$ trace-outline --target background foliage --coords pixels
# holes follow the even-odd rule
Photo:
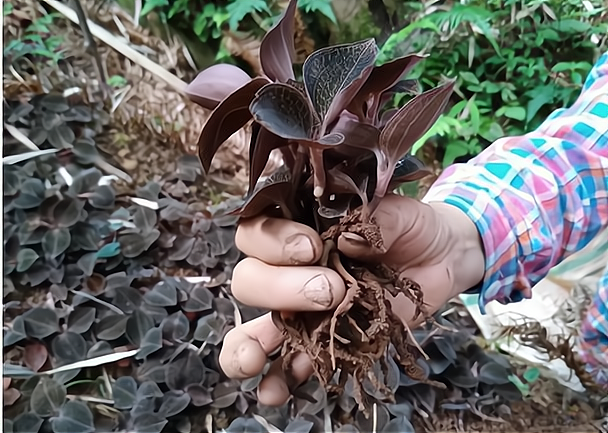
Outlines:
[[[437,147],[436,158],[443,166],[470,158],[501,136],[522,134],[535,128],[554,110],[572,104],[581,89],[583,81],[601,50],[607,47],[606,5],[600,0],[581,2],[577,0],[469,0],[465,2],[351,1],[361,8],[349,22],[337,21],[330,0],[300,0],[301,12],[313,14],[307,19],[313,38],[321,44],[347,42],[372,36],[383,43],[380,60],[384,61],[409,52],[424,52],[431,57],[420,63],[411,74],[411,78],[419,78],[425,89],[445,77],[458,77],[458,82],[450,110],[445,114],[414,150],[418,152],[429,137]],[[281,10],[274,1],[229,0],[218,2],[207,2],[199,0],[144,0],[141,16],[154,11],[168,26],[193,29],[200,42],[217,46],[215,61],[234,62],[219,42],[224,30],[263,33],[276,19]],[[334,1],[333,7],[341,7],[342,2]]]

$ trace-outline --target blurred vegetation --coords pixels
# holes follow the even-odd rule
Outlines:
[[[458,77],[458,83],[454,105],[435,125],[425,138],[435,136],[439,145],[437,156],[444,166],[476,154],[501,136],[523,134],[538,127],[553,110],[572,104],[580,92],[585,78],[601,50],[605,50],[607,29],[606,6],[601,7],[601,1],[594,1],[595,9],[589,12],[579,1],[492,0],[486,2],[474,1],[426,10],[418,3],[410,2],[412,20],[410,24],[392,35],[383,47],[387,60],[404,50],[411,51],[421,50],[431,55],[412,73],[412,78],[418,78],[424,87],[432,85],[443,77]]]
[[[452,106],[415,148],[416,153],[430,139],[436,146],[435,158],[444,166],[467,159],[475,155],[501,136],[522,134],[535,128],[555,109],[572,104],[582,88],[584,79],[601,51],[607,49],[607,6],[600,0],[585,2],[574,0],[470,0],[465,2],[368,0],[300,0],[299,5],[310,34],[318,44],[347,42],[374,36],[382,46],[382,60],[386,61],[409,52],[424,52],[430,56],[413,71],[411,78],[418,78],[425,88],[447,77],[458,77],[458,82]],[[187,38],[189,47],[200,45],[195,51],[201,52],[204,45],[212,48],[215,58],[197,62],[201,68],[212,62],[236,62],[221,44],[224,31],[262,34],[278,18],[285,2],[270,0],[227,0],[210,2],[201,0],[144,0],[140,15],[143,20],[150,16]],[[198,43],[193,44],[187,33],[195,33]]]

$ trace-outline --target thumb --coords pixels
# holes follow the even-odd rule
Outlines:
[[[374,219],[382,238],[383,248],[385,252],[389,251],[400,238],[411,230],[423,211],[423,205],[419,202],[413,199],[396,195],[387,195],[379,204],[374,214]],[[369,260],[380,259],[383,255],[380,250],[373,245],[363,236],[355,233],[345,232],[339,236],[337,246],[340,251],[347,256],[354,259]]]

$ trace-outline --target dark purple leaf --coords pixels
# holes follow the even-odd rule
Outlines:
[[[303,94],[292,86],[281,83],[271,83],[263,87],[256,95],[250,106],[250,111],[255,121],[268,130],[280,137],[290,140],[308,140],[313,138],[315,123],[315,118],[312,106]]]
[[[122,376],[117,379],[112,386],[112,393],[114,401],[114,408],[121,410],[127,410],[132,408],[136,400],[137,388],[137,383],[133,377],[129,376]]]
[[[206,405],[212,402],[213,398],[210,391],[201,385],[197,384],[193,384],[188,386],[186,390],[191,397],[191,401],[194,406],[199,407]]]
[[[190,350],[186,350],[174,360],[167,365],[165,373],[165,382],[170,389],[177,390],[185,390],[188,385],[199,384],[203,381],[205,368],[202,359],[195,351]]]
[[[377,55],[378,49],[374,39],[367,39],[363,41],[327,47],[316,51],[307,58],[303,66],[303,80],[311,102],[322,122],[320,133],[322,136],[326,129],[347,106],[363,85],[371,73]]]
[[[259,126],[260,129],[254,143],[250,148],[250,163],[249,186],[249,191],[253,191],[258,180],[265,168],[271,153],[274,149],[281,148],[289,144],[288,140],[273,133],[261,126]]]
[[[240,433],[244,432],[251,433],[266,433],[267,431],[258,421],[252,418],[239,417],[234,420],[228,427],[226,430],[227,433]],[[291,433],[294,431],[288,431]]]
[[[286,81],[294,78],[294,73],[292,64],[295,58],[294,33],[294,20],[297,7],[297,0],[291,0],[288,5],[284,13],[277,23],[267,32],[262,41],[260,47],[260,60],[263,72],[273,81],[287,82]]]
[[[411,155],[408,155],[398,161],[388,189],[391,190],[403,183],[417,181],[433,173],[433,171],[417,158]]]
[[[291,215],[289,204],[290,196],[293,186],[289,173],[283,170],[279,170],[270,177],[252,193],[243,205],[238,211],[241,218],[247,218],[259,215],[272,206],[280,207],[284,214]]]
[[[185,93],[191,100],[204,108],[212,110],[216,108],[220,102],[227,98],[231,94],[252,80],[248,74],[236,66],[228,64],[217,64],[203,70],[196,77],[185,89]]]
[[[235,402],[237,398],[239,393],[239,389],[238,384],[232,381],[228,381],[217,384],[212,393],[213,397],[213,401],[210,406],[221,409],[226,408],[230,406]]]
[[[380,136],[380,130],[376,127],[372,125],[358,122],[356,118],[345,111],[340,116],[334,127],[331,130],[332,133],[340,133],[345,137],[344,140],[346,147],[351,147],[361,149],[367,149],[371,151],[377,146]],[[357,155],[358,154],[354,154],[353,157]]]
[[[153,319],[140,310],[135,310],[134,314],[127,320],[126,327],[126,336],[129,341],[135,346],[139,347],[143,340],[146,334],[150,329],[154,327],[154,323]]]
[[[382,430],[381,429],[382,433],[414,433],[415,430],[408,418],[404,416],[400,416],[388,422]]]
[[[395,86],[402,77],[425,57],[414,54],[410,54],[379,66],[375,66],[364,83],[348,105],[348,110],[357,115],[361,119],[375,120],[377,115],[378,110],[382,93]]]
[[[189,394],[183,391],[179,390],[171,390],[164,394],[162,403],[160,408],[158,412],[166,417],[174,416],[182,412],[190,404],[191,398]]]
[[[393,96],[397,93],[403,93],[411,95],[415,95],[419,94],[421,90],[418,80],[409,79],[405,79],[399,81],[389,88],[385,90],[382,94],[381,102],[380,106],[382,106],[382,99],[387,99]]]
[[[472,375],[471,371],[464,367],[449,367],[444,373],[445,377],[454,385],[461,388],[475,388],[478,384],[478,379]]]
[[[375,195],[382,198],[386,193],[397,162],[407,154],[411,148],[430,128],[442,113],[450,98],[455,82],[452,80],[442,85],[416,96],[411,100],[394,115],[381,132],[379,143],[380,154],[378,159],[377,180]]]
[[[510,382],[509,377],[510,372],[502,366],[496,363],[492,362],[488,362],[482,366],[479,371],[479,379],[481,382],[493,385],[500,385],[505,384]]]
[[[212,159],[219,148],[232,134],[244,126],[252,117],[249,107],[256,94],[264,85],[268,84],[268,79],[263,77],[256,77],[231,94],[219,104],[213,112],[203,128],[198,141],[198,147],[199,155],[203,169],[207,172],[210,167]]]
[[[159,327],[155,327],[148,330],[142,340],[140,346],[140,350],[135,357],[138,360],[146,359],[148,355],[153,353],[162,348],[162,332]]]
[[[52,348],[53,353],[56,359],[63,364],[73,363],[85,359],[87,352],[87,344],[82,335],[69,331],[58,335],[58,336],[53,339]]]

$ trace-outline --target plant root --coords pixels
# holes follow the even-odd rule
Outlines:
[[[345,298],[332,313],[298,313],[289,317],[275,315],[275,322],[285,337],[282,353],[285,370],[289,370],[289,364],[296,353],[305,352],[311,360],[315,374],[327,390],[343,391],[348,375],[352,375],[354,396],[360,410],[368,417],[370,412],[363,386],[366,379],[390,401],[395,400],[389,388],[376,377],[373,368],[378,361],[386,378],[388,370],[385,357],[391,344],[394,348],[394,357],[403,367],[407,375],[412,379],[440,387],[445,385],[428,380],[424,370],[416,361],[425,354],[410,333],[409,327],[392,311],[390,302],[385,296],[385,289],[394,296],[403,293],[416,305],[416,318],[421,314],[428,322],[432,320],[426,309],[420,287],[416,282],[401,277],[398,272],[384,265],[368,266],[340,256],[336,248],[338,237],[343,233],[350,233],[361,237],[378,253],[386,252],[380,230],[373,219],[369,222],[363,222],[360,210],[344,218],[321,235],[324,242],[324,250],[320,264],[332,268],[343,278],[347,289]],[[336,371],[340,372],[338,383],[334,380]]]

